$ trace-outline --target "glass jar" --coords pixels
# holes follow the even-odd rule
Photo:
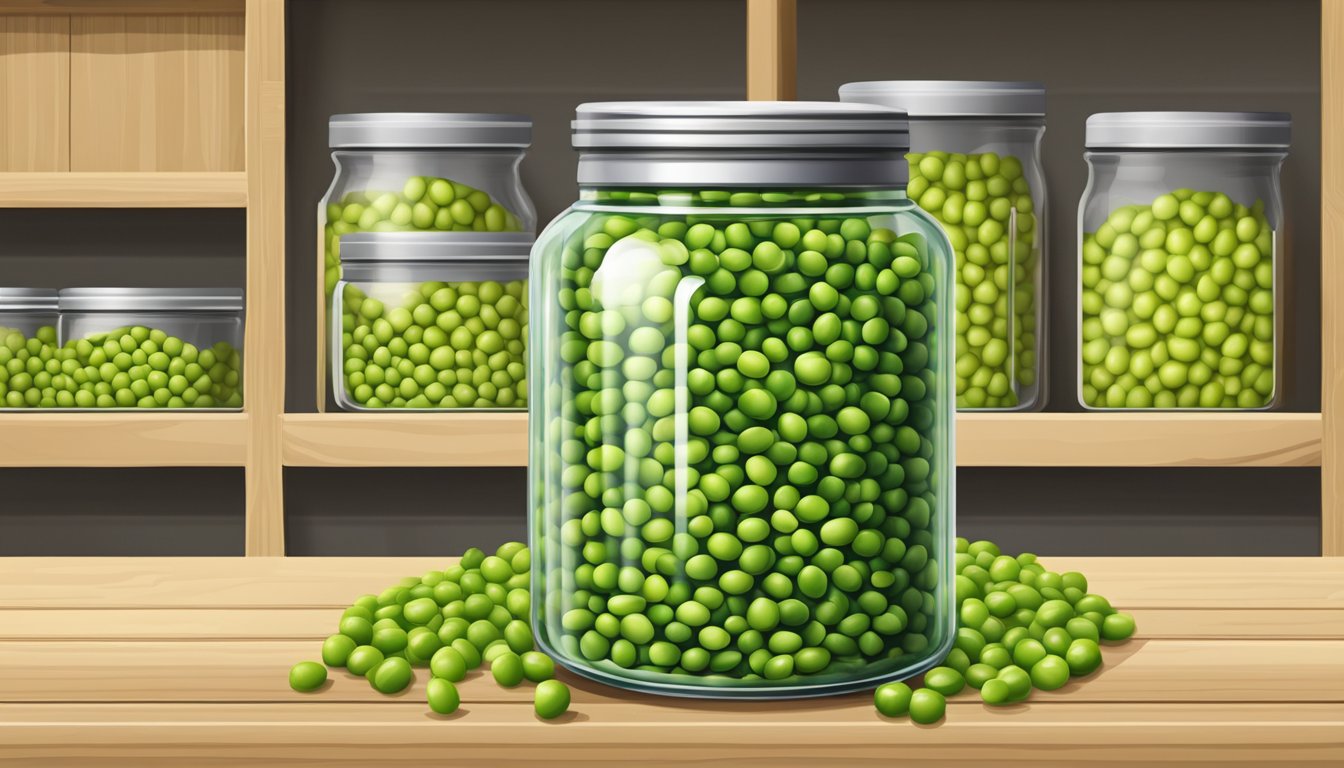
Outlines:
[[[84,387],[78,376],[81,372],[93,386],[88,389],[97,407],[146,408],[242,408],[243,291],[236,289],[196,288],[101,288],[68,288],[59,292],[59,334],[64,350],[71,351],[81,370],[66,376],[75,394],[75,407],[84,407],[88,398],[77,395]]]
[[[953,244],[956,262],[956,407],[967,410],[1039,410],[1045,403],[1046,188],[1039,148],[1045,128],[1045,88],[1036,82],[954,81],[876,81],[848,83],[839,88],[840,101],[875,103],[905,110],[910,117],[909,196],[941,223]]]
[[[1090,177],[1079,206],[1079,400],[1085,409],[1269,409],[1279,404],[1283,218],[1279,174],[1290,142],[1291,116],[1279,113],[1179,112],[1096,113],[1087,120],[1085,157]]]
[[[38,364],[51,356],[46,350],[55,347],[57,340],[57,292],[53,289],[0,287],[0,409],[38,407],[43,397],[43,382],[34,380],[45,368]]]
[[[947,294],[951,247],[936,222],[905,196],[905,114],[873,105],[767,102],[652,102],[580,105],[574,129],[581,199],[545,229],[533,251],[532,302],[542,312],[531,355],[530,483],[534,627],[541,647],[576,673],[624,688],[681,696],[760,698],[814,696],[861,689],[918,673],[940,660],[953,642],[953,487],[951,346],[938,340],[952,320]]]
[[[476,409],[511,410],[527,408],[526,349],[528,326],[527,263],[533,238],[530,234],[473,235],[390,233],[360,233],[344,238],[345,273],[334,292],[332,314],[342,322],[331,329],[332,380],[344,382],[335,392],[340,408],[358,411],[391,408],[407,410]]]

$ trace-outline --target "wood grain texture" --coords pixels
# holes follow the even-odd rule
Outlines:
[[[245,480],[245,553],[250,556],[284,555],[283,477],[281,420],[285,407],[285,154],[285,0],[247,0],[246,164],[248,181],[246,346],[249,363],[244,372],[251,427],[248,435]]]
[[[148,467],[243,466],[249,418],[243,413],[0,413],[0,467]]]
[[[67,16],[85,14],[107,15],[113,13],[120,15],[168,14],[191,15],[242,15],[244,11],[244,0],[5,0],[0,5],[0,14],[45,15]]]
[[[0,15],[0,171],[64,171],[69,169],[70,137],[69,101],[70,77],[70,20],[64,17],[10,16]]]
[[[0,208],[241,208],[246,206],[247,196],[246,175],[241,172],[0,172]]]
[[[1322,239],[1321,265],[1322,377],[1321,403],[1323,422],[1321,489],[1322,493],[1322,553],[1327,556],[1344,557],[1344,0],[1323,0],[1321,29],[1322,163],[1321,169]]]
[[[77,171],[236,171],[244,169],[244,18],[237,16],[112,16],[78,15],[71,18],[70,169]]]
[[[315,396],[316,409],[318,413],[325,413],[327,409],[328,354],[328,332],[327,318],[329,309],[326,285],[325,227],[323,221],[319,218],[316,228],[317,253],[315,274],[316,278],[316,290],[315,303],[317,315],[316,319]]]
[[[443,569],[456,562],[456,557],[277,557],[255,558],[201,557],[12,557],[0,559],[0,609],[43,609],[220,608],[322,608],[342,610],[360,595],[404,577]],[[1279,557],[1205,558],[1152,557],[1144,558],[1091,558],[1048,556],[1040,562],[1059,573],[1074,570],[1087,574],[1090,588],[1127,609],[1344,610],[1344,559]]]
[[[961,466],[1225,466],[1285,467],[1321,465],[1322,422],[1319,413],[1238,413],[1198,414],[1128,413],[1045,413],[1023,414],[993,413],[959,414],[957,418],[957,464]]]
[[[796,31],[796,0],[747,0],[747,38],[746,42],[747,98],[753,100],[793,100],[796,93],[797,36]]]
[[[288,466],[527,466],[527,413],[466,413],[435,414],[407,413],[351,413],[287,414],[284,418],[285,447],[284,462]]]

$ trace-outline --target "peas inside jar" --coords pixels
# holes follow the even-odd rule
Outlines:
[[[577,673],[639,690],[691,696],[806,696],[862,689],[925,670],[944,655],[952,640],[950,457],[950,349],[939,337],[950,324],[947,288],[950,247],[936,223],[905,197],[905,124],[900,111],[862,105],[703,102],[581,105],[575,131],[582,199],[544,232],[534,251],[532,302],[542,313],[530,364],[537,375],[531,402],[535,624],[541,648]]]

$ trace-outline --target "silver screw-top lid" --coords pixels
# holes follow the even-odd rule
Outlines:
[[[1085,146],[1089,149],[1232,149],[1286,151],[1289,147],[1291,135],[1291,115],[1279,112],[1232,112],[1155,111],[1100,113],[1089,116],[1086,123]]]
[[[154,311],[209,312],[235,312],[244,309],[243,290],[230,288],[139,288],[117,287],[84,287],[63,289],[59,293],[59,307],[60,311],[102,311],[131,312]]]
[[[573,146],[581,151],[578,172],[578,183],[619,186],[799,186],[903,187],[907,176],[903,156],[909,146],[908,125],[903,111],[873,105],[808,102],[673,101],[669,102],[606,102],[579,105],[573,125]]]
[[[31,312],[56,311],[58,304],[58,293],[55,289],[12,287],[0,287],[0,311]]]
[[[498,148],[527,148],[532,142],[532,121],[528,116],[509,114],[470,113],[358,113],[332,115],[329,121],[329,144],[332,149],[365,148],[369,149]]]
[[[1042,118],[1045,114],[1045,85],[1039,82],[1023,81],[904,80],[900,81],[869,81],[846,83],[839,88],[839,99],[846,103],[868,103],[903,109],[912,118],[953,118],[1000,117]]]
[[[494,262],[527,261],[534,239],[529,233],[458,233],[371,232],[345,234],[341,239],[341,259],[343,264],[399,262]]]

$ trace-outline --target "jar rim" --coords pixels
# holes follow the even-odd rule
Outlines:
[[[384,112],[380,113],[349,113],[332,115],[329,120],[329,146],[333,149],[365,148],[369,149],[442,148],[528,148],[532,141],[532,119],[520,114],[477,113]]]
[[[119,311],[126,312],[149,311],[184,311],[191,312],[220,311],[241,311],[244,307],[244,295],[242,289],[226,288],[154,288],[132,287],[80,287],[61,290],[58,295],[59,311]]]
[[[1045,85],[1036,81],[922,80],[890,80],[886,81],[861,81],[846,83],[838,89],[839,101],[846,103],[868,103],[903,109],[910,119],[968,117],[1039,118],[1045,117]]]
[[[453,262],[490,263],[525,261],[529,258],[534,238],[529,233],[427,233],[405,232],[358,232],[341,237],[341,258],[344,263],[449,263]]]
[[[1087,118],[1085,132],[1085,148],[1127,150],[1164,149],[1212,150],[1233,149],[1285,151],[1290,147],[1291,131],[1291,114],[1282,112],[1153,111],[1095,113]]]
[[[45,310],[56,311],[58,304],[58,294],[57,289],[21,287],[0,287],[0,311],[8,312],[17,311],[38,311]]]

